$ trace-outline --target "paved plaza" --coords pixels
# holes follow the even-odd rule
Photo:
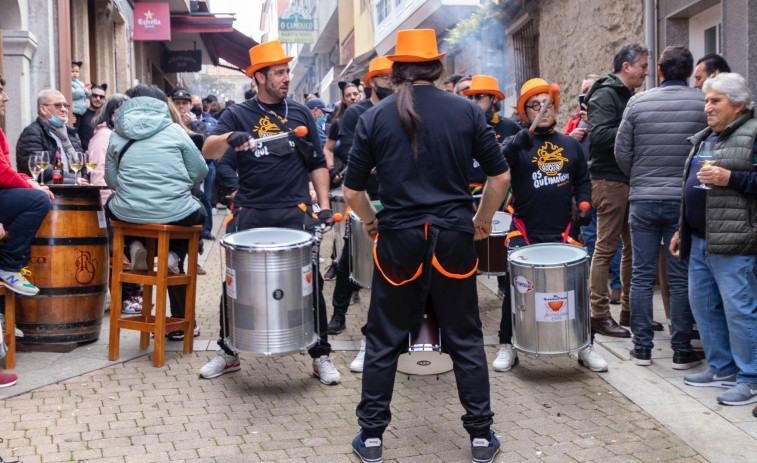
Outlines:
[[[16,371],[21,378],[16,386],[0,390],[0,456],[4,461],[43,462],[161,462],[165,461],[220,462],[357,462],[349,444],[358,430],[355,408],[360,398],[361,376],[348,371],[359,344],[361,324],[365,321],[370,291],[360,291],[360,302],[349,308],[347,330],[333,339],[335,363],[343,378],[340,385],[326,386],[313,377],[310,357],[297,354],[270,358],[242,354],[242,370],[211,380],[198,379],[197,371],[214,355],[223,260],[217,242],[200,259],[209,274],[198,278],[197,317],[201,332],[192,355],[182,355],[179,342],[170,343],[164,368],[152,367],[152,346],[140,351],[136,333],[122,332],[120,361],[107,361],[107,318],[99,341],[65,354],[19,352]],[[718,389],[685,387],[681,379],[684,373],[670,369],[671,353],[666,333],[657,333],[653,367],[635,367],[627,358],[630,341],[598,337],[597,349],[609,361],[610,372],[594,374],[567,356],[537,357],[520,354],[520,365],[508,373],[489,372],[495,430],[503,444],[496,462],[655,462],[660,461],[711,462],[757,462],[757,420],[751,416],[751,407],[720,407],[715,400]],[[457,395],[453,373],[426,377],[397,374],[392,410],[394,420],[384,436],[386,462],[470,462],[470,443],[459,419],[463,413]],[[479,292],[489,363],[495,358],[501,300],[492,289],[494,279],[479,278]],[[660,301],[656,300],[656,320],[665,321]],[[331,250],[327,239],[320,256],[326,258]],[[328,302],[334,282],[325,283]]]

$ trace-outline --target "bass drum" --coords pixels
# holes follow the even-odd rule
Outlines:
[[[558,243],[548,243],[522,247],[512,252],[509,257],[513,328],[513,346],[522,352],[539,355],[569,354],[585,349],[590,342],[589,271],[588,253],[580,246]]]
[[[234,349],[245,352],[268,355],[304,352],[315,344],[318,338],[314,331],[313,312],[313,287],[312,256],[313,236],[303,231],[278,228],[260,228],[225,235],[219,244],[225,248],[226,268],[226,303],[229,326],[228,344]]]

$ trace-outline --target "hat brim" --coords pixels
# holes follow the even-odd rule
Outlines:
[[[247,68],[246,72],[245,72],[248,77],[252,78],[255,72],[266,67],[281,64],[287,63],[293,60],[293,57],[286,57],[286,58],[279,60],[268,62],[259,63],[251,66]]]
[[[378,75],[387,74],[391,74],[391,68],[387,69],[385,69],[375,70],[368,73],[366,75],[363,82],[364,82],[365,86],[369,88],[373,88],[370,83],[370,79]]]
[[[494,90],[478,89],[469,88],[461,92],[467,96],[478,94],[488,94],[496,96],[502,102],[505,98],[504,94],[498,90]]]
[[[321,109],[323,112],[328,113],[333,113],[334,110],[330,108],[324,107],[322,108],[318,108]]]
[[[549,93],[552,91],[552,87],[549,85],[542,85],[530,89],[526,93],[521,95],[517,102],[517,109],[520,116],[523,121],[531,122],[527,117],[525,108],[525,104],[532,96],[543,93]],[[558,92],[554,97],[555,110],[559,110],[560,96]]]
[[[399,62],[422,62],[433,61],[438,60],[446,56],[446,52],[433,56],[406,55],[387,55],[386,58],[392,61]]]

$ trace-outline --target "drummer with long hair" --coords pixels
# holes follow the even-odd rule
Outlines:
[[[554,84],[550,85],[542,79],[534,78],[523,84],[517,104],[517,109],[525,127],[503,143],[503,152],[512,171],[513,206],[514,210],[512,227],[506,242],[509,251],[531,244],[559,242],[581,245],[570,236],[576,235],[577,229],[573,224],[573,204],[583,204],[583,209],[579,208],[576,218],[580,224],[591,220],[590,212],[591,186],[587,163],[580,145],[574,138],[555,131],[556,121],[555,117],[560,101],[559,87]],[[519,362],[512,345],[512,322],[510,284],[505,287],[499,336],[500,348],[492,367],[496,371],[508,371]],[[590,346],[578,353],[578,363],[594,371],[607,371],[607,362]],[[529,127],[538,119],[532,133]]]
[[[344,185],[345,199],[364,223],[364,231],[375,238],[374,251],[375,268],[367,324],[366,354],[363,371],[361,400],[357,408],[358,422],[362,429],[352,442],[353,448],[363,462],[383,462],[383,434],[391,419],[390,407],[398,359],[411,331],[422,320],[427,302],[433,307],[453,364],[460,400],[465,411],[461,421],[469,435],[474,462],[492,462],[501,444],[490,428],[492,423],[488,371],[478,310],[475,275],[478,262],[472,240],[485,238],[491,231],[492,217],[504,198],[510,179],[507,164],[482,111],[471,102],[445,92],[433,85],[443,72],[435,32],[431,30],[406,30],[398,33],[391,78],[397,93],[384,99],[364,114],[358,122]],[[473,215],[468,187],[469,170],[475,157],[488,177],[478,212]],[[377,172],[384,209],[377,214],[365,193],[367,181],[374,166]]]

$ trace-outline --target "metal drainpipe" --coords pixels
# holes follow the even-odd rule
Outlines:
[[[69,0],[57,0],[57,7],[58,46],[59,87],[58,90],[64,95],[68,103],[72,105],[71,70],[71,38],[70,15],[70,5]],[[72,117],[68,116],[70,121],[69,125],[73,126]],[[74,109],[70,108],[71,115]]]
[[[656,57],[657,53],[657,46],[656,33],[657,27],[656,18],[657,0],[645,0],[645,4],[644,8],[645,12],[644,16],[645,26],[645,42],[650,51],[648,59],[649,63],[649,75],[646,80],[646,89],[650,89],[656,86],[657,74],[657,61]]]

